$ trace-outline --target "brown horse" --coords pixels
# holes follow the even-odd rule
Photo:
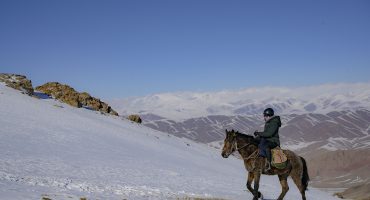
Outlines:
[[[306,162],[303,157],[297,156],[294,152],[287,150],[283,150],[288,159],[287,167],[283,169],[278,169],[271,166],[271,169],[267,171],[265,169],[265,165],[266,159],[258,156],[258,144],[254,137],[237,132],[233,130],[230,131],[226,130],[226,137],[224,141],[224,146],[222,150],[222,156],[226,158],[235,151],[239,152],[243,159],[245,168],[248,172],[247,188],[254,196],[253,200],[257,200],[263,195],[258,191],[259,187],[259,183],[261,174],[272,175],[278,175],[282,189],[282,191],[277,200],[282,200],[288,191],[289,187],[287,181],[288,176],[291,176],[294,182],[297,186],[302,196],[302,200],[306,200],[305,193],[307,189],[309,178]],[[254,180],[254,186],[252,189],[251,184]]]

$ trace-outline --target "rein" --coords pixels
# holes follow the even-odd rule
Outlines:
[[[256,150],[245,159],[243,160],[248,160],[255,157],[253,157],[253,156],[257,157],[259,153],[258,151],[258,147]],[[249,143],[239,148],[238,147],[236,139],[235,141],[236,151],[238,151],[249,146],[250,145],[254,143]]]
[[[236,151],[240,151],[239,150],[247,147],[253,143],[249,143],[245,145],[240,148],[237,147],[238,146],[236,141],[235,140],[236,145]]]
[[[249,156],[244,160],[248,160],[252,158],[256,158],[258,155],[258,149],[256,150]],[[251,157],[254,156],[256,157]]]

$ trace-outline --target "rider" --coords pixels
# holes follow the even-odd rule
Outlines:
[[[270,165],[271,161],[271,149],[276,148],[274,147],[280,146],[279,133],[278,135],[279,128],[281,125],[280,117],[278,116],[274,116],[274,111],[272,108],[268,108],[263,111],[263,114],[265,122],[264,131],[262,132],[255,131],[254,134],[260,141],[258,148],[259,148],[259,155],[268,159],[268,165],[266,170],[270,170],[271,169]]]

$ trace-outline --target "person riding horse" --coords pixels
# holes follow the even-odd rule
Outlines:
[[[221,156],[227,158],[235,151],[241,155],[245,168],[248,172],[247,185],[246,183],[247,188],[253,195],[253,200],[257,200],[263,196],[259,190],[260,182],[260,178],[262,174],[269,175],[278,175],[282,190],[277,200],[283,200],[289,189],[287,178],[290,176],[295,184],[298,188],[301,194],[302,200],[306,200],[305,192],[308,188],[309,178],[307,164],[304,158],[299,156],[290,150],[282,150],[287,159],[285,168],[271,167],[271,149],[280,146],[279,135],[278,133],[281,126],[280,116],[274,116],[274,111],[270,108],[266,108],[263,113],[265,122],[264,132],[255,131],[255,137],[232,130],[230,131],[226,129],[226,136],[224,140],[224,145],[222,149]],[[270,169],[266,169],[265,165],[268,161]],[[259,138],[260,143],[257,143],[256,138]],[[252,188],[252,181],[254,185]],[[257,156],[258,154],[262,157]]]
[[[268,162],[267,163],[266,170],[270,170],[271,168],[271,149],[276,148],[274,147],[280,146],[279,133],[279,129],[281,126],[281,121],[279,116],[274,116],[274,111],[272,108],[268,108],[263,111],[263,114],[265,122],[264,131],[262,132],[255,131],[254,134],[259,142],[258,149],[259,147],[259,156],[267,158]]]

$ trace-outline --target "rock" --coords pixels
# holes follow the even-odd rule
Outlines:
[[[94,110],[118,116],[118,113],[112,109],[109,105],[92,96],[86,92],[79,93],[71,87],[67,85],[61,84],[57,82],[50,82],[40,86],[36,87],[36,90],[40,91],[49,95],[56,99],[58,99],[72,106],[80,108],[81,107],[85,107]]]
[[[134,122],[141,124],[142,122],[142,120],[139,115],[130,115],[126,118]]]
[[[31,96],[34,94],[34,91],[31,80],[28,80],[26,76],[21,75],[13,74],[0,73],[0,82],[3,82],[9,87],[22,91],[27,94]]]

